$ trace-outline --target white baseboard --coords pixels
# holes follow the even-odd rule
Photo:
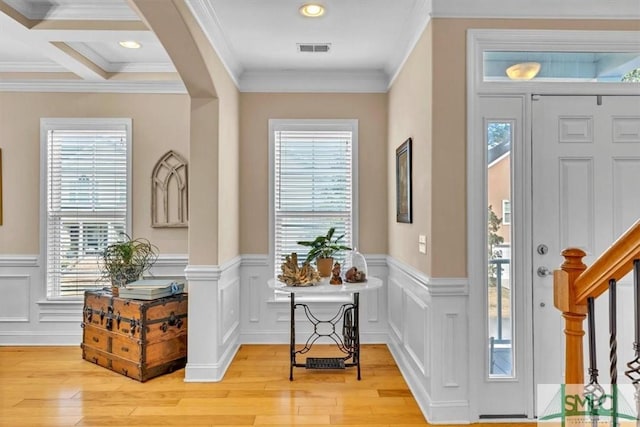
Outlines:
[[[3,331],[0,335],[0,346],[78,346],[82,339],[82,330],[79,323],[76,331],[45,331],[41,332],[27,331]]]
[[[234,358],[239,348],[239,344],[234,344],[227,349],[218,363],[206,364],[187,363],[185,370],[185,375],[184,382],[217,382],[222,381],[223,377]]]

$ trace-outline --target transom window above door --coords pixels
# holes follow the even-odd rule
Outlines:
[[[483,81],[488,82],[539,80],[553,82],[603,82],[607,83],[634,82],[640,82],[640,52],[618,52],[520,51],[510,51],[484,50],[483,55]]]

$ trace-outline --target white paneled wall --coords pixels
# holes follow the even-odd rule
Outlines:
[[[287,297],[278,297],[272,289],[268,288],[267,283],[274,275],[272,266],[267,255],[244,255],[242,260],[241,279],[241,298],[243,305],[241,324],[241,343],[289,343],[290,303]],[[360,337],[362,343],[386,343],[388,335],[386,287],[360,294]],[[327,319],[335,316],[340,304],[336,301],[319,301],[311,302],[305,301],[319,319]],[[386,255],[367,255],[368,275],[379,277],[385,282],[387,274]],[[300,324],[296,324],[297,340],[305,339],[312,325],[304,322],[304,313],[296,313],[300,318]]]
[[[37,339],[38,331],[32,328],[32,324],[37,324],[37,312],[32,302],[35,296],[34,291],[34,283],[39,280],[38,256],[22,255],[0,257],[0,344],[25,344],[32,340]]]
[[[238,337],[240,314],[240,271],[241,257],[236,258],[220,266],[214,265],[208,266],[189,265],[184,272],[189,283],[189,299],[188,314],[189,318],[187,363],[185,371],[185,382],[213,382],[222,380],[225,372],[232,360],[239,346]]]
[[[470,422],[469,417],[467,279],[432,279],[385,255],[367,255],[369,275],[381,278],[385,284],[381,289],[360,293],[360,330],[362,343],[387,343],[418,403],[431,423]],[[189,301],[188,358],[184,381],[195,382],[220,381],[241,343],[289,343],[290,303],[286,296],[278,297],[266,284],[273,275],[273,269],[267,255],[244,255],[219,266],[203,266],[187,265],[187,255],[171,255],[160,258],[153,271],[155,277],[185,277],[188,281]],[[46,301],[43,268],[37,256],[0,256],[0,345],[78,345],[81,341],[82,301]],[[333,317],[339,309],[340,301],[308,301],[314,315],[323,320]],[[302,312],[297,312],[300,322],[296,324],[297,342],[305,341],[312,328]]]
[[[44,267],[38,255],[1,255],[0,260],[0,345],[79,345],[82,338],[81,326],[83,301],[79,299],[73,300],[47,300]],[[159,258],[151,272],[157,277],[184,277],[184,271],[187,261],[187,255],[164,255]]]
[[[470,423],[469,400],[468,367],[469,361],[467,303],[468,286],[466,278],[432,279],[413,269],[389,257],[388,295],[389,347],[424,414],[431,423]]]

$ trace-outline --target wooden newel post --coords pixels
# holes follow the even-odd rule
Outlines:
[[[560,270],[554,270],[554,306],[560,310],[565,321],[565,344],[566,348],[565,371],[565,384],[584,384],[583,337],[585,333],[583,327],[583,322],[587,314],[587,308],[586,303],[576,304],[576,298],[575,281],[586,268],[581,259],[587,255],[583,250],[575,248],[568,248],[561,253],[565,260]]]

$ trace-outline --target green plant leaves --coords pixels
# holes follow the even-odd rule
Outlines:
[[[103,277],[110,279],[113,285],[120,286],[136,280],[147,270],[154,264],[158,257],[157,248],[146,239],[142,238],[132,239],[127,235],[123,233],[125,240],[110,244],[106,247],[102,253],[102,263],[101,268],[103,273]]]
[[[331,258],[335,254],[341,250],[351,250],[351,248],[347,246],[339,244],[339,241],[344,238],[344,234],[334,239],[333,236],[335,232],[335,227],[331,227],[325,236],[318,236],[312,241],[298,241],[297,243],[303,246],[311,248],[308,253],[304,263],[309,263],[317,258]]]

